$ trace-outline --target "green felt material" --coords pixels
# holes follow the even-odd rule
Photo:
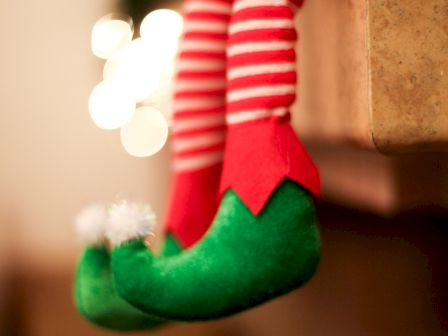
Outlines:
[[[165,321],[148,315],[135,308],[120,297],[114,288],[110,254],[106,247],[87,247],[78,265],[75,281],[75,299],[76,305],[81,314],[88,320],[98,326],[109,329],[120,331],[131,331],[151,329],[158,326]],[[173,237],[168,236],[161,254],[165,256],[174,255],[180,252],[180,248]]]
[[[202,240],[192,248],[170,258],[155,258],[141,240],[134,240],[112,250],[112,266],[117,291],[124,298],[136,307],[148,313],[168,319],[184,321],[206,320],[223,317],[252,307],[303,285],[315,273],[320,257],[320,242],[312,196],[296,183],[285,179],[276,189],[259,216],[254,216],[232,190],[227,191],[222,201],[221,206],[211,228]]]
[[[175,237],[170,234],[169,233],[166,237],[161,255],[162,256],[167,257],[176,255],[180,253],[182,249],[180,244]]]

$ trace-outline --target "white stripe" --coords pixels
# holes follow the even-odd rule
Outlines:
[[[177,70],[180,71],[185,70],[193,72],[194,71],[217,71],[226,69],[226,64],[225,60],[206,60],[208,61],[189,59],[181,58],[177,64]]]
[[[244,111],[234,113],[226,115],[227,124],[234,124],[257,120],[273,116],[284,116],[288,114],[288,109],[283,107],[279,108],[271,109],[264,109]]]
[[[205,153],[198,155],[193,156],[195,157],[183,158],[176,158],[173,163],[173,169],[176,171],[187,171],[201,169],[213,165],[222,161],[223,159],[223,149],[215,152]]]
[[[209,116],[193,117],[182,119],[175,120],[173,123],[173,133],[189,130],[193,130],[198,129],[205,127],[221,126],[225,124],[224,111],[223,108],[223,113],[215,114]]]
[[[233,12],[235,12],[248,8],[266,6],[284,6],[288,5],[288,1],[286,0],[238,0],[240,1],[235,1],[233,8]]]
[[[241,43],[230,46],[227,49],[227,56],[234,56],[240,54],[257,52],[266,51],[272,51],[293,49],[295,45],[295,42],[289,41],[274,41],[270,42],[257,42]]]
[[[214,79],[209,79],[206,78],[202,79],[177,79],[174,84],[174,92],[183,92],[187,91],[188,92],[198,90],[217,90],[226,88],[226,81],[224,78]]]
[[[217,144],[224,141],[225,137],[225,131],[220,131],[218,132],[208,133],[204,134],[189,136],[188,137],[176,138],[173,142],[173,149],[174,153],[176,153],[187,150],[193,150],[202,148]]]
[[[187,20],[184,27],[184,32],[207,32],[226,33],[228,29],[228,24],[225,22],[215,21],[209,20],[203,19],[205,20]]]
[[[229,29],[229,34],[234,34],[239,32],[257,29],[265,29],[278,28],[283,29],[290,28],[294,28],[294,24],[292,20],[288,19],[253,19],[255,20],[250,20],[238,22],[231,25]]]
[[[227,95],[228,102],[233,102],[245,99],[270,96],[283,95],[295,93],[296,85],[286,84],[288,85],[280,85],[276,84],[278,85],[262,86],[255,87],[244,89],[234,90],[230,90]]]
[[[214,1],[198,0],[196,1],[190,1],[185,4],[184,10],[186,13],[193,12],[209,12],[223,14],[230,14],[231,12],[231,4],[223,3],[218,3]]]
[[[224,97],[215,97],[201,98],[199,99],[195,97],[193,98],[176,98],[173,103],[174,111],[185,110],[195,110],[199,111],[208,109],[213,108],[221,107],[225,105],[225,101]]]
[[[296,70],[296,65],[293,61],[288,63],[283,63],[261,64],[253,65],[230,68],[227,73],[228,79],[233,79],[250,76],[262,74],[281,73],[290,72]]]
[[[197,38],[193,39],[190,38],[183,41],[180,46],[180,51],[208,51],[206,52],[215,51],[224,51],[226,48],[226,40],[211,40],[207,38],[203,38],[201,39]]]

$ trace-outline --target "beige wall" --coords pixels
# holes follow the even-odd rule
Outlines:
[[[27,261],[42,263],[44,258],[51,258],[67,252],[71,257],[79,247],[73,233],[72,218],[83,205],[94,200],[113,200],[116,194],[120,193],[139,200],[149,201],[158,213],[162,213],[166,191],[168,162],[166,150],[153,158],[139,159],[128,156],[121,147],[118,131],[104,131],[95,127],[88,114],[87,102],[90,91],[95,84],[101,80],[101,62],[90,53],[90,30],[97,19],[106,13],[113,3],[109,0],[87,0],[65,1],[56,0],[34,1],[12,1],[0,0],[0,173],[0,218],[2,227],[0,237],[5,237],[5,230],[12,231],[8,240],[14,239],[17,252]]]

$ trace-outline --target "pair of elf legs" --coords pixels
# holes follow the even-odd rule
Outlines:
[[[185,33],[182,41],[176,81],[173,130],[174,164],[175,169],[168,220],[168,236],[162,256],[154,257],[139,236],[117,244],[110,255],[105,247],[88,247],[77,269],[76,298],[78,307],[85,317],[102,326],[122,330],[137,330],[158,325],[163,319],[189,321],[217,318],[246,309],[299,286],[308,280],[314,272],[319,258],[319,241],[311,193],[318,193],[318,173],[289,125],[289,107],[295,99],[296,74],[294,45],[296,40],[291,4],[286,0],[189,0],[185,7]],[[208,230],[216,211],[220,175],[222,199],[213,223]],[[225,142],[225,159],[221,177],[221,160]]]

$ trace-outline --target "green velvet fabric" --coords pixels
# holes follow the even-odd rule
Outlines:
[[[221,206],[211,228],[202,240],[190,249],[170,258],[155,258],[141,240],[134,240],[112,250],[112,266],[117,292],[134,306],[150,314],[168,319],[184,321],[206,320],[223,317],[252,307],[303,285],[315,273],[320,257],[320,242],[312,196],[296,183],[285,179],[276,189],[262,211],[258,216],[254,216],[232,190],[227,191],[222,201]]]
[[[98,326],[109,329],[120,331],[131,331],[151,329],[158,326],[163,323],[163,320],[148,315],[135,308],[120,297],[114,288],[110,254],[106,247],[87,247],[78,265],[75,281],[75,299],[76,305],[80,313],[88,320]],[[167,238],[161,255],[167,256],[174,255],[180,252],[180,247],[172,236]]]

